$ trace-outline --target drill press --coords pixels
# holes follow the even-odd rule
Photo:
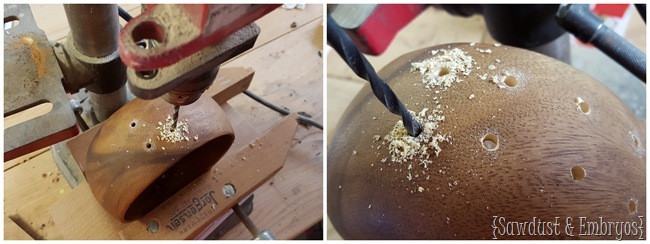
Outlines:
[[[131,91],[138,97],[145,99],[151,99],[162,96],[166,101],[174,106],[173,122],[172,129],[176,128],[180,107],[194,103],[206,89],[211,86],[218,72],[220,64],[244,52],[252,47],[259,33],[259,28],[252,22],[274,9],[278,5],[257,5],[253,4],[231,5],[161,5],[151,4],[145,6],[144,13],[129,21],[119,37],[119,46],[120,54],[127,67],[127,74]],[[144,41],[146,48],[141,48]]]

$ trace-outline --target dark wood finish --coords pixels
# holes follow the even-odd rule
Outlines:
[[[372,95],[368,86],[364,87],[343,116],[328,151],[328,216],[341,236],[348,239],[493,239],[493,216],[505,217],[507,221],[529,222],[534,220],[553,221],[558,217],[562,234],[547,236],[496,236],[500,239],[613,239],[617,236],[578,236],[579,217],[587,217],[589,221],[597,221],[600,216],[606,221],[622,221],[640,224],[646,212],[645,128],[616,96],[597,81],[570,66],[539,54],[511,47],[487,45],[451,44],[418,50],[396,59],[380,72],[410,110],[420,112],[424,107],[434,108],[433,97],[438,96],[445,118],[436,131],[451,136],[450,142],[441,142],[442,151],[439,156],[429,158],[434,162],[426,169],[414,162],[412,171],[407,170],[409,163],[391,163],[387,144],[377,150],[378,143],[373,142],[375,135],[385,136],[400,118],[388,112]],[[411,72],[411,62],[432,58],[430,50],[455,48],[467,51],[477,63],[472,73],[446,91],[437,94],[423,87],[420,72]],[[482,81],[477,75],[492,74],[505,71],[518,72],[520,79],[517,87],[501,89],[487,79]],[[499,135],[499,148],[493,152],[483,149],[480,139],[489,132]],[[583,180],[573,180],[572,168],[576,166],[582,167],[587,173]],[[574,100],[580,96],[590,107],[589,115],[582,113]],[[574,237],[567,235],[564,228],[568,217],[573,217]],[[480,53],[476,48],[491,49],[493,53]],[[636,211],[630,211],[630,200],[635,201]],[[488,71],[489,64],[496,65],[496,70]],[[412,172],[413,180],[407,180],[407,172]],[[416,187],[424,187],[424,192],[418,192]],[[639,235],[622,237],[634,239]],[[380,160],[389,157],[384,164]]]
[[[197,177],[205,172],[223,156],[234,140],[233,130],[221,108],[210,97],[198,99],[195,103],[182,107],[178,118],[189,125],[189,141],[169,142],[157,139],[160,133],[158,122],[165,123],[166,114],[173,114],[173,107],[162,99],[146,100],[136,99],[124,106],[104,122],[89,146],[87,159],[81,168],[96,198],[109,213],[123,221],[130,221],[143,216]],[[193,139],[196,135],[198,140]]]

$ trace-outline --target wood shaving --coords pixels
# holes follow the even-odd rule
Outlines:
[[[381,136],[379,135],[375,135],[373,136],[374,142],[375,142],[379,141],[381,138]]]
[[[411,64],[413,68],[410,72],[419,71],[422,76],[422,81],[428,89],[435,87],[441,87],[445,90],[452,85],[453,82],[461,82],[460,75],[467,76],[471,73],[473,66],[473,61],[472,57],[467,55],[467,53],[458,48],[455,48],[451,50],[442,49],[442,50],[431,51],[434,57],[420,62],[415,62]],[[435,55],[440,52],[442,54]]]
[[[428,168],[428,164],[429,165],[433,162],[430,160],[422,160],[420,163],[421,166],[422,164],[425,169]]]
[[[173,118],[169,114],[165,120],[165,123],[158,122],[159,127],[155,127],[160,131],[160,135],[157,137],[159,141],[160,140],[174,143],[183,141],[189,141],[189,137],[187,136],[189,133],[189,128],[188,124],[184,122],[179,120],[175,129],[172,128],[173,122]]]
[[[411,161],[418,158],[422,164],[423,160],[428,160],[430,156],[429,149],[433,149],[436,157],[442,150],[438,144],[440,142],[448,140],[445,135],[442,135],[433,131],[438,128],[438,123],[444,120],[444,116],[437,114],[437,110],[433,110],[431,114],[427,115],[426,113],[429,109],[425,108],[418,114],[412,111],[408,111],[414,116],[414,119],[420,123],[422,127],[422,131],[420,135],[416,137],[411,137],[406,130],[403,124],[402,120],[397,121],[393,129],[389,134],[385,136],[384,140],[389,144],[388,148],[391,156],[391,161],[397,163],[403,163],[407,161]]]
[[[491,77],[491,81],[496,84],[501,89],[503,89],[507,87],[504,82],[506,77],[506,76],[502,74],[498,74]]]
[[[483,49],[477,48],[477,50],[481,53],[488,53],[488,54],[493,52],[489,49]]]

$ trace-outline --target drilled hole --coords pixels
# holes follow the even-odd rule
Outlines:
[[[585,102],[583,102],[579,104],[580,108],[580,110],[584,113],[589,113],[589,105]]]
[[[578,97],[575,99],[576,105],[577,103],[578,108],[581,112],[585,114],[589,114],[590,112],[590,107],[587,102],[585,102],[582,98]]]
[[[494,151],[498,149],[499,147],[499,139],[497,135],[492,134],[488,134],[481,138],[482,147],[483,146],[486,150],[490,151]]]
[[[137,125],[135,124],[137,123],[133,122],[129,125],[133,128]]]
[[[4,30],[8,30],[18,25],[20,21],[19,20],[17,16],[9,16],[4,18]]]
[[[146,79],[144,80],[152,79],[157,76],[158,72],[158,69],[153,70],[137,71],[136,70],[136,74],[139,78]]]
[[[134,42],[137,46],[139,42],[143,41],[149,43],[153,42],[154,43],[163,43],[165,39],[165,33],[163,28],[154,22],[150,21],[145,21],[138,24],[133,30],[131,34]]]
[[[439,72],[438,76],[444,76],[450,73],[452,71],[449,68],[443,67]]]
[[[630,199],[628,204],[629,212],[630,214],[634,214],[637,213],[637,200],[635,199]]]
[[[513,76],[507,76],[504,81],[505,84],[510,87],[516,87],[518,84],[518,80]]]
[[[578,181],[582,181],[586,176],[586,172],[584,168],[580,166],[575,166],[571,168],[571,175],[573,180]]]
[[[149,149],[153,146],[152,145],[151,143],[146,143],[146,148]]]
[[[639,147],[639,142],[637,138],[635,137],[637,136],[631,135],[633,141],[635,146],[638,147]]]

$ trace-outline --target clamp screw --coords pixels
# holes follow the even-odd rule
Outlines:
[[[223,192],[226,197],[229,198],[235,195],[236,191],[234,186],[232,184],[228,183],[229,184],[225,184],[222,189]]]
[[[156,220],[150,220],[147,226],[148,233],[149,232],[153,234],[157,233],[159,228],[159,222]]]

